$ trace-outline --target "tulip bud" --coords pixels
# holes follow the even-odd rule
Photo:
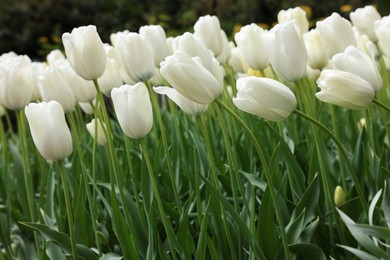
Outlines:
[[[235,34],[235,39],[237,46],[240,50],[245,61],[249,66],[251,68],[257,70],[263,70],[269,65],[269,61],[266,52],[265,48],[263,45],[263,36],[265,32],[262,28],[255,24],[251,24],[245,26],[241,28],[239,32]]]
[[[342,71],[336,70],[323,70],[318,80],[317,79],[317,84],[321,91],[316,93],[316,97],[321,101],[350,109],[361,109],[367,107],[372,101],[374,97],[375,93],[373,88],[369,82],[358,76],[349,72]]]
[[[299,7],[294,7],[296,8],[291,8],[287,10],[282,10],[277,14],[278,23],[281,23],[290,21],[294,21],[299,33],[302,35],[307,32],[309,27],[309,23],[307,17],[306,18],[306,13],[303,9]]]
[[[190,114],[191,115],[197,115],[201,114],[207,110],[208,106],[208,104],[201,104],[194,102],[180,94],[179,92],[172,88],[166,87],[153,87],[154,91],[159,94],[166,95],[177,105],[186,113]]]
[[[43,101],[48,102],[54,100],[60,103],[65,112],[69,112],[74,110],[76,105],[77,101],[68,83],[62,74],[59,68],[51,66],[46,68],[46,69],[38,79],[38,83],[39,91]]]
[[[187,54],[191,57],[197,57],[201,60],[201,64],[208,70],[212,73],[213,67],[213,63],[212,58],[213,58],[206,46],[202,41],[196,38],[193,34],[187,32],[182,35],[175,38],[172,43],[172,47],[174,52],[179,51],[185,52]]]
[[[124,85],[118,88],[114,88],[111,93],[115,112],[120,125],[125,134],[131,138],[137,139],[143,137],[149,133],[153,124],[153,114],[152,107],[148,91],[144,83],[140,82],[132,86],[128,85]]]
[[[122,33],[117,36],[116,42],[114,46],[117,52],[119,59],[124,70],[131,79],[136,82],[142,82],[148,80],[153,76],[154,70],[154,62],[153,53],[151,48],[146,41],[142,36],[136,33]]]
[[[97,143],[101,145],[105,145],[107,142],[107,138],[105,133],[106,129],[106,128],[105,124],[100,121],[101,120],[96,121],[96,119],[92,119],[92,120],[90,123],[86,124],[86,127],[91,136],[95,139],[96,139]],[[96,124],[97,121],[98,122],[97,125]],[[95,134],[96,132],[96,136]],[[96,137],[97,135],[97,139]]]
[[[42,62],[34,62],[32,63],[33,77],[32,81],[33,83],[33,93],[31,99],[31,101],[37,101],[42,99],[39,92],[39,88],[38,79],[44,72],[46,68],[46,64]]]
[[[168,48],[167,40],[165,32],[163,28],[159,25],[146,25],[148,26],[144,26],[140,27],[139,32],[145,39],[146,42],[148,43],[152,50],[154,59],[154,63],[156,67],[160,67],[160,62],[164,60],[168,55],[171,55]]]
[[[91,103],[87,102],[78,102],[79,107],[81,108],[83,112],[87,114],[92,114],[90,115],[94,114],[95,108],[94,108],[96,104],[96,99],[94,99]]]
[[[388,16],[382,17],[382,19],[375,22],[374,25],[374,29],[377,36],[380,48],[383,53],[388,57],[390,57],[390,15]]]
[[[63,33],[62,38],[67,58],[74,71],[80,76],[86,80],[93,80],[98,78],[103,75],[106,65],[106,53],[104,49],[104,46],[98,34],[95,26],[91,25],[87,26],[83,26],[73,29],[71,33]]]
[[[338,206],[339,206],[345,202],[345,194],[343,188],[341,186],[337,186],[335,189],[334,194],[334,200],[336,208]]]
[[[332,15],[323,20],[316,23],[316,27],[319,32],[327,44],[328,45],[329,53],[330,57],[337,53],[342,52],[350,45],[356,46],[356,41],[355,36],[353,32],[352,26],[350,22],[344,18],[343,18],[337,13],[333,13]]]
[[[71,134],[67,125],[66,122],[63,109],[59,103],[55,101],[49,101],[51,102],[31,103],[25,107],[25,113],[27,118],[34,143],[41,155],[48,161],[54,161],[63,160],[72,153],[72,141]]]
[[[356,11],[350,13],[350,19],[353,25],[357,28],[360,35],[366,34],[372,41],[376,42],[378,39],[374,31],[374,25],[375,21],[380,20],[381,16],[374,6],[366,6],[363,8],[359,8],[355,10]]]
[[[291,82],[295,81],[303,77],[306,73],[307,55],[302,36],[297,32],[293,22],[285,22],[287,23],[278,24],[263,36],[263,41],[264,45],[267,50],[268,57],[271,64],[277,75],[283,80]]]
[[[211,70],[220,72],[213,74],[204,67],[203,67],[200,60],[195,58],[192,58],[184,52],[180,51],[176,51],[173,56],[168,56],[165,61],[161,63],[160,73],[171,85],[174,88],[181,94],[192,101],[202,104],[208,104],[214,101],[223,91],[223,86],[221,83],[222,73],[220,67],[214,66],[217,65],[213,62]]]
[[[349,46],[343,53],[339,53],[333,56],[332,61],[334,70],[335,69],[350,72],[361,77],[369,82],[376,92],[380,90],[382,86],[382,79],[375,61],[366,53],[362,50],[354,46]]]
[[[289,88],[278,81],[268,78],[261,78],[250,76],[252,77],[240,78],[237,81],[237,97],[233,99],[233,103],[241,110],[261,117],[267,120],[274,121],[279,121],[288,117],[295,109],[297,102],[294,94]]]
[[[206,16],[199,17],[197,21],[194,26],[194,35],[199,38],[204,42],[208,49],[210,49],[215,55],[217,57],[222,54],[223,50],[223,41],[221,33],[221,28],[219,19],[215,16],[206,15]]]
[[[9,109],[18,110],[26,106],[31,100],[33,92],[33,72],[30,58],[24,55],[22,56],[17,56],[10,54],[3,57],[0,64],[0,103]]]
[[[231,51],[231,55],[228,61],[228,63],[232,68],[235,72],[242,73],[243,73],[248,70],[246,67],[248,66],[245,62],[242,54],[240,49],[238,47],[234,47]],[[246,69],[244,69],[245,67]]]
[[[109,95],[111,91],[114,87],[118,87],[122,85],[123,84],[120,72],[120,66],[116,59],[111,58],[107,58],[106,67],[106,69],[103,75],[98,80],[100,90],[106,95]]]
[[[303,35],[303,37],[308,56],[308,63],[312,69],[321,69],[325,67],[327,65],[329,58],[328,50],[327,49],[328,47],[325,41],[322,37],[318,30],[314,29],[313,29]]]
[[[59,61],[65,60],[66,59],[63,53],[58,49],[54,49],[56,50],[52,50],[46,57],[46,60],[49,65],[54,65]]]

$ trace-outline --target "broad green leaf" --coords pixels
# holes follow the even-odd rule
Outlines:
[[[21,224],[33,230],[39,231],[41,234],[46,240],[55,242],[58,246],[60,246],[62,250],[64,250],[66,254],[70,255],[71,253],[71,248],[70,239],[68,235],[50,228],[48,226],[36,223],[25,223],[21,223]],[[83,245],[77,244],[77,247],[78,255],[86,259],[98,259],[97,255],[90,249]]]
[[[99,260],[119,260],[123,259],[123,257],[114,253],[108,253],[106,254],[104,254],[101,258],[100,256]]]
[[[327,259],[324,253],[321,248],[313,244],[305,243],[299,243],[290,245],[289,244],[289,248],[293,254],[295,254],[299,260],[314,260],[312,259],[319,260],[325,260]]]
[[[46,253],[49,257],[50,259],[55,260],[66,260],[66,256],[58,245],[55,243],[48,241],[46,245]]]
[[[371,236],[382,239],[389,239],[390,237],[390,229],[386,227],[378,226],[363,224],[355,224],[354,227],[355,228],[361,232],[366,234],[367,236]]]
[[[298,242],[299,237],[302,232],[304,228],[305,212],[306,214],[305,208],[300,215],[296,217],[294,221],[289,223],[289,224],[286,228],[286,232],[288,243],[291,244]]]
[[[361,259],[368,260],[378,260],[380,259],[362,250],[354,248],[347,246],[341,245],[337,245],[342,248],[350,252]]]

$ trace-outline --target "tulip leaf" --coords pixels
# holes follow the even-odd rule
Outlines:
[[[105,254],[101,257],[100,256],[99,260],[119,260],[123,259],[123,256],[118,255],[114,253],[109,253]]]
[[[71,255],[71,245],[69,236],[67,234],[60,232],[48,227],[48,226],[36,223],[33,223],[21,222],[21,224],[33,230],[35,230],[39,232],[47,241],[52,241],[56,243],[67,255]],[[97,255],[90,249],[83,245],[79,244],[77,244],[77,251],[79,256],[84,258],[93,260],[94,259],[98,259]]]
[[[297,259],[304,260],[310,260],[314,259],[319,260],[325,260],[327,259],[325,254],[324,253],[321,248],[315,245],[307,243],[296,243],[298,244],[293,244],[289,245],[289,250],[290,248],[291,252],[297,256]]]
[[[370,260],[378,260],[380,259],[362,250],[354,248],[347,246],[341,245],[337,245],[342,248],[343,248],[356,256],[361,259]]]

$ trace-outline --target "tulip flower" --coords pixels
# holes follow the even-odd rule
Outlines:
[[[215,16],[206,15],[206,16],[199,17],[197,21],[194,26],[194,35],[199,38],[204,42],[208,49],[210,49],[215,55],[217,57],[222,54],[223,50],[223,39],[221,33],[221,28],[219,19]]]
[[[306,13],[303,9],[299,7],[294,7],[296,8],[291,8],[287,10],[283,10],[279,11],[278,16],[277,14],[278,23],[281,23],[290,21],[294,21],[297,28],[301,35],[302,35],[307,32],[309,27],[309,23],[307,17],[306,18]]]
[[[250,113],[271,121],[279,121],[288,117],[295,109],[297,102],[294,94],[289,88],[278,81],[268,78],[262,78],[251,76],[252,77],[239,78],[237,81],[237,97],[233,98],[233,102],[236,107],[245,112]]]
[[[382,19],[375,22],[374,27],[375,32],[378,38],[379,45],[382,52],[388,57],[390,57],[390,15],[382,18]]]
[[[264,45],[267,50],[267,54],[270,62],[277,75],[283,80],[292,82],[301,78],[305,75],[307,62],[307,55],[302,36],[297,32],[293,21],[282,23],[283,24],[278,24],[263,36],[263,41]]]
[[[43,101],[48,102],[54,100],[60,103],[65,112],[69,112],[74,110],[77,103],[77,101],[67,81],[64,77],[61,71],[58,67],[52,66],[48,66],[42,75],[38,77],[38,83],[39,91]]]
[[[352,23],[357,29],[360,34],[361,35],[366,34],[372,41],[376,42],[378,38],[377,37],[374,30],[374,25],[375,21],[380,20],[381,16],[374,6],[366,6],[363,8],[359,8],[354,11],[350,13],[350,19]]]
[[[352,73],[344,71],[334,70],[323,70],[317,82],[318,87],[322,90],[320,92],[316,93],[316,97],[321,101],[339,106],[350,109],[361,109],[367,107],[371,103],[373,99],[375,94],[374,89],[369,82],[358,76]]]
[[[32,68],[31,61],[28,56],[15,56],[14,54],[10,54],[2,57],[0,64],[0,103],[9,109],[18,110],[25,107],[31,100],[33,92],[33,72]]]
[[[106,67],[106,69],[103,75],[98,80],[99,85],[100,89],[105,95],[109,95],[111,91],[114,87],[118,87],[122,85],[123,84],[120,72],[120,64],[115,59],[111,58],[107,58]]]
[[[91,103],[83,102],[78,102],[78,104],[81,109],[84,113],[92,115],[93,113],[94,115],[96,103],[96,99],[94,99]]]
[[[200,60],[196,58],[192,58],[184,52],[180,51],[176,51],[173,56],[168,56],[165,61],[161,63],[160,73],[171,85],[174,88],[181,94],[192,101],[202,104],[208,104],[214,101],[223,91],[223,85],[221,85],[221,72],[218,77],[216,77],[202,65]]]
[[[315,29],[313,29],[303,35],[303,37],[308,56],[308,63],[312,69],[321,69],[325,67],[327,65],[329,58],[328,50],[327,49],[328,47],[325,41],[322,37],[320,33]]]
[[[125,134],[131,138],[137,139],[143,137],[149,133],[153,124],[153,113],[150,99],[147,88],[144,83],[140,82],[132,86],[130,85],[124,85],[118,88],[114,88],[111,93],[111,96],[113,101],[114,109],[120,125]]]
[[[248,66],[244,60],[243,56],[240,49],[237,47],[235,47],[231,49],[231,55],[228,61],[228,64],[232,67],[234,71],[239,73],[243,73],[246,71]]]
[[[51,102],[31,103],[25,107],[25,113],[27,118],[34,143],[41,155],[48,161],[56,161],[64,159],[72,153],[72,139],[71,134],[66,122],[62,106],[57,101],[49,101]]]
[[[382,86],[382,79],[375,61],[366,53],[362,50],[354,46],[350,46],[342,53],[340,53],[333,56],[332,61],[334,69],[339,70],[350,72],[361,77],[370,83],[374,90],[376,92],[380,90]]]
[[[352,24],[347,20],[343,18],[337,13],[333,13],[332,15],[323,20],[316,23],[316,27],[319,32],[327,44],[328,45],[329,53],[330,57],[337,53],[342,52],[350,45],[356,46],[356,39],[352,28]]]
[[[71,33],[65,33],[62,35],[62,39],[67,57],[71,66],[77,74],[86,80],[92,80],[97,79],[104,74],[106,63],[106,53],[104,49],[104,46],[98,34],[95,26],[90,25],[76,28],[73,29]]]
[[[187,54],[191,57],[199,57],[203,66],[211,72],[212,72],[213,68],[213,63],[212,58],[213,58],[206,46],[202,41],[197,38],[192,34],[188,32],[187,32],[182,35],[175,38],[172,43],[172,48],[174,52],[179,51],[185,52]]]
[[[153,87],[154,91],[159,94],[166,95],[177,105],[186,113],[190,114],[191,115],[197,115],[201,114],[207,110],[208,106],[208,104],[201,104],[194,102],[180,94],[180,93],[173,88],[167,87]]]
[[[92,119],[92,121],[86,125],[87,130],[91,136],[95,139],[96,139],[97,143],[101,145],[105,145],[107,142],[107,138],[105,133],[106,129],[106,127],[104,123],[99,120],[97,121],[95,120],[97,119]],[[96,138],[95,134],[95,130],[97,134],[97,138]],[[96,122],[99,122],[97,124],[97,126],[96,127]]]
[[[38,78],[43,74],[45,70],[47,65],[43,62],[32,62],[33,80],[32,78],[33,86],[33,93],[31,99],[31,101],[37,101],[42,99],[40,95],[39,90]]]
[[[66,59],[65,55],[63,54],[61,50],[58,49],[54,49],[56,50],[52,50],[46,57],[46,60],[49,65],[54,65],[58,62],[56,61],[61,61]]]
[[[235,34],[235,39],[237,46],[240,50],[245,61],[249,66],[251,68],[257,70],[262,70],[269,66],[269,61],[267,57],[265,48],[263,44],[263,36],[265,32],[262,28],[255,24],[251,24],[245,26],[241,28],[239,32]]]
[[[119,59],[124,70],[131,79],[136,82],[142,82],[148,80],[153,76],[154,70],[154,61],[153,52],[151,48],[145,39],[140,35],[136,33],[125,32],[117,35],[114,46],[117,52]]]
[[[231,55],[231,50],[230,46],[229,41],[225,32],[226,31],[220,30],[220,32],[222,40],[222,44],[221,49],[222,47],[222,52],[217,56],[216,57],[216,58],[220,64],[225,64],[230,57]]]
[[[160,66],[160,62],[164,60],[167,56],[171,55],[171,53],[168,48],[167,40],[165,32],[163,28],[159,25],[146,25],[148,26],[144,26],[140,27],[139,31],[140,35],[142,35],[151,48],[152,49],[155,66],[158,67]]]

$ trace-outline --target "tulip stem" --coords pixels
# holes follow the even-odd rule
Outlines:
[[[282,238],[283,247],[285,255],[285,259],[291,259],[291,255],[288,247],[288,243],[287,236],[285,230],[285,225],[284,225],[280,207],[276,197],[275,190],[273,185],[273,181],[270,175],[268,165],[264,154],[260,145],[257,140],[257,139],[253,133],[242,119],[229,107],[225,104],[218,98],[216,100],[217,104],[223,108],[240,124],[250,137],[252,140],[259,157],[269,186],[271,198],[275,208],[276,217],[279,225],[281,238]]]
[[[318,126],[321,129],[328,134],[328,135],[335,143],[339,149],[339,150],[347,163],[348,168],[351,176],[353,180],[360,200],[363,208],[366,214],[368,214],[368,209],[364,196],[363,190],[361,186],[357,176],[351,163],[348,157],[347,153],[342,144],[337,138],[331,130],[330,130],[324,125],[320,122],[306,114],[296,109],[293,112],[299,116]]]
[[[17,114],[17,121],[19,137],[22,157],[23,163],[23,169],[26,192],[28,207],[28,211],[30,218],[31,223],[36,221],[35,214],[33,183],[29,165],[29,152],[27,144],[26,135],[25,115],[23,110],[19,110],[16,114]],[[34,237],[36,248],[38,255],[40,254],[40,248],[39,244],[38,235],[34,231]],[[13,125],[9,125],[10,129]]]
[[[85,162],[82,149],[80,140],[78,135],[77,126],[73,113],[68,113],[68,117],[69,121],[73,134],[79,159],[81,164],[82,178],[85,188],[88,202],[91,216],[92,220],[92,226],[95,236],[96,244],[98,249],[99,255],[100,257],[102,254],[102,250],[97,234],[96,220],[94,204],[92,202],[91,192],[89,186],[87,175],[88,174],[85,168]],[[95,135],[94,142],[96,142],[97,134],[96,135],[97,129],[95,129]],[[97,128],[97,122],[94,127]]]
[[[161,114],[160,107],[156,98],[156,96],[149,81],[146,81],[145,84],[147,87],[152,104],[153,107],[157,117],[158,123],[160,129],[163,146],[168,167],[169,175],[171,183],[173,194],[175,199],[176,205],[180,214],[182,211],[181,205],[177,189],[175,182],[174,173],[171,157],[169,152],[167,138],[165,129]]]
[[[159,211],[160,211],[161,218],[165,229],[167,234],[168,240],[172,253],[172,258],[176,260],[176,257],[174,247],[175,244],[174,237],[172,237],[173,231],[165,213],[160,195],[158,189],[158,184],[154,174],[153,170],[144,141],[144,139],[140,139],[139,145],[146,163],[150,179],[152,183],[152,187],[155,195]]]
[[[62,161],[58,161],[60,175],[64,192],[65,201],[67,214],[68,218],[69,231],[70,235],[71,248],[73,257],[73,259],[78,259],[77,249],[76,244],[76,240],[74,231],[74,224],[72,212],[72,207],[70,197],[69,189],[67,184],[67,180],[65,174],[64,162],[61,160]]]
[[[390,113],[390,108],[385,105],[385,104],[381,102],[377,99],[374,98],[372,102],[383,109]]]

